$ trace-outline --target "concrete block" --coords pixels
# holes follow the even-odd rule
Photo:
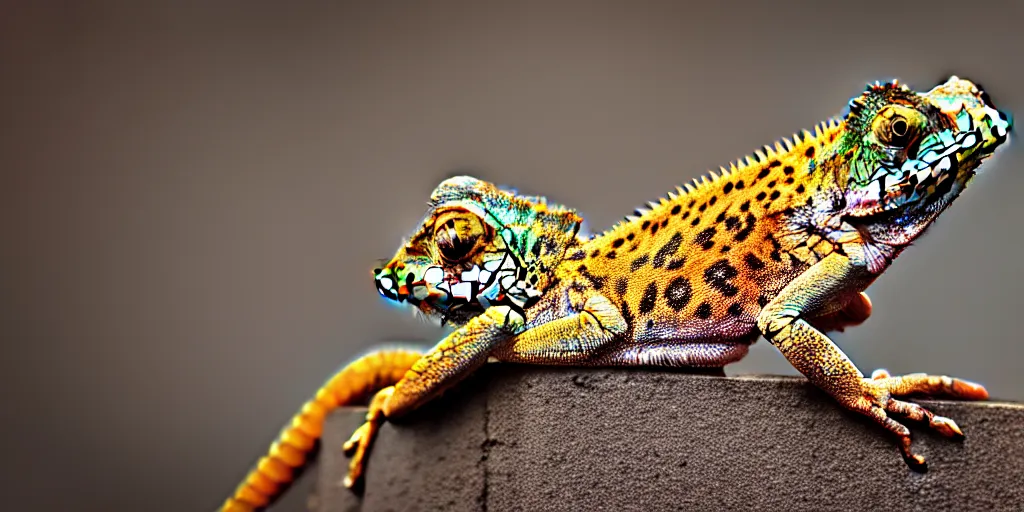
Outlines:
[[[385,424],[372,452],[362,501],[340,485],[347,465],[340,446],[362,420],[363,409],[344,409],[328,418],[318,469],[316,512],[435,510],[525,511],[540,510],[939,510],[1024,510],[1024,405],[988,402],[919,401],[935,413],[954,418],[967,436],[961,443],[931,433],[924,425],[911,424],[916,449],[929,460],[928,473],[911,472],[901,459],[893,438],[867,419],[844,410],[801,377],[722,377],[637,369],[588,369],[509,365],[490,365],[440,399],[396,423]]]

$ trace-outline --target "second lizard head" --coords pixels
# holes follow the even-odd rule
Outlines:
[[[376,286],[381,295],[393,301],[410,303],[427,316],[454,325],[461,325],[491,305],[503,305],[520,312],[539,296],[548,284],[555,264],[562,259],[567,247],[574,242],[582,220],[574,211],[549,203],[542,197],[522,196],[468,176],[459,176],[443,181],[431,195],[429,210],[420,227],[384,267],[373,270]]]

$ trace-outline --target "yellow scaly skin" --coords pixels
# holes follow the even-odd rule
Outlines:
[[[429,211],[421,225],[387,265],[374,271],[378,292],[390,299],[411,304],[426,316],[459,327],[425,354],[385,352],[364,357],[342,370],[306,406],[221,510],[250,511],[268,504],[304,460],[328,410],[374,390],[366,420],[344,447],[353,455],[346,486],[359,485],[373,438],[383,421],[411,411],[465,377],[489,359],[537,364],[598,366],[721,367],[742,358],[760,334],[773,344],[801,373],[845,407],[871,417],[897,437],[902,456],[913,469],[924,469],[924,459],[911,450],[909,430],[890,415],[922,422],[954,439],[963,435],[956,423],[900,398],[915,394],[975,400],[988,398],[983,386],[959,379],[921,374],[891,376],[879,369],[868,379],[824,333],[864,322],[872,310],[864,290],[960,194],[983,161],[1008,139],[1009,121],[972,82],[955,77],[924,94],[896,84],[875,84],[850,102],[849,113],[778,144],[686,186],[596,237],[579,236],[581,218],[572,210],[465,176],[445,180],[432,194]]]
[[[293,479],[295,473],[307,463],[307,456],[313,452],[321,435],[325,415],[340,406],[362,404],[382,388],[400,381],[409,367],[423,355],[419,352],[404,349],[376,350],[351,362],[328,380],[302,408],[282,431],[265,456],[261,457],[254,468],[249,472],[233,494],[218,510],[222,512],[250,512],[261,509],[272,502]]]

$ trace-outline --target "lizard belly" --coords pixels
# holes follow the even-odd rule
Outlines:
[[[749,342],[755,340],[756,336],[744,341],[703,341],[698,343],[686,342],[653,342],[641,344],[623,344],[613,347],[585,364],[596,366],[647,366],[707,368],[712,367],[721,367],[744,358],[749,349]]]
[[[757,336],[756,317],[757,309],[749,308],[750,313],[742,309],[738,315],[731,315],[720,318],[703,319],[689,315],[652,315],[640,323],[634,323],[630,338],[636,344],[679,344],[716,343],[728,341],[742,341],[749,344]]]

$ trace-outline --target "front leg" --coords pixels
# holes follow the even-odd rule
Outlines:
[[[603,295],[597,294],[587,298],[580,312],[567,315],[529,328],[521,333],[494,354],[501,361],[543,364],[574,364],[589,359],[601,348],[627,330],[628,326],[618,309]]]
[[[488,309],[448,336],[415,362],[398,382],[377,392],[371,400],[365,423],[356,430],[344,446],[345,452],[352,455],[344,486],[351,488],[359,484],[364,473],[366,458],[378,430],[385,419],[392,418],[413,410],[461,380],[485,363],[491,352],[513,336],[522,326],[523,317],[506,306],[496,306]]]
[[[758,318],[758,326],[766,339],[779,349],[789,362],[815,385],[827,392],[846,408],[865,414],[897,436],[903,458],[913,468],[922,470],[926,468],[924,458],[912,452],[910,431],[888,414],[903,416],[915,421],[927,421],[930,426],[943,435],[958,438],[964,436],[953,420],[935,415],[918,405],[896,399],[915,394],[978,400],[987,398],[987,392],[982,386],[954,378],[921,374],[894,377],[878,372],[871,378],[865,378],[849,358],[826,336],[805,319],[813,316],[817,310],[840,294],[867,281],[869,277],[846,256],[832,253],[792,281],[775,299],[765,306]]]
[[[365,423],[355,431],[343,448],[353,456],[344,483],[350,489],[359,483],[364,472],[366,456],[380,426],[384,420],[412,410],[454,384],[486,362],[488,356],[494,355],[501,360],[553,364],[568,364],[591,357],[600,347],[628,328],[619,311],[603,296],[595,295],[587,300],[582,311],[525,329],[520,316],[506,306],[492,307],[449,336],[416,362],[399,382],[378,392],[371,401]]]

